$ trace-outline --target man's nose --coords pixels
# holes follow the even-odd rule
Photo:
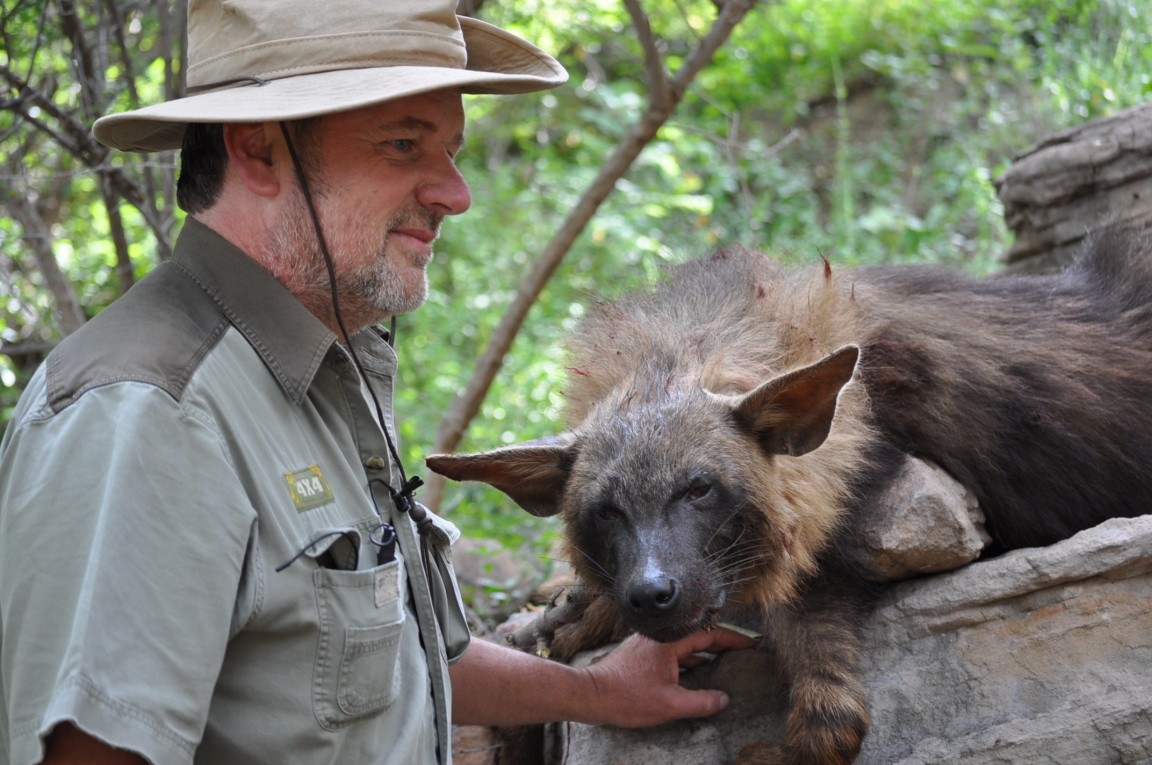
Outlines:
[[[445,158],[432,177],[420,186],[417,193],[417,198],[421,205],[447,215],[456,215],[465,212],[471,205],[471,197],[468,184],[451,158]]]

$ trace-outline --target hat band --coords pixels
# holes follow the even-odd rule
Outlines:
[[[187,87],[185,90],[187,95],[192,95],[210,90],[214,90],[241,83],[252,83],[258,86],[268,85],[268,81],[254,76],[240,76],[225,80]]]
[[[202,88],[207,84],[247,78],[267,80],[339,69],[412,66],[464,69],[468,62],[463,38],[435,33],[407,30],[403,32],[389,31],[355,32],[281,40],[244,46],[212,57],[202,59],[188,67],[188,86]],[[190,51],[190,59],[195,62],[196,58]],[[238,76],[237,72],[251,73]]]

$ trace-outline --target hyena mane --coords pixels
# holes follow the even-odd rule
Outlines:
[[[810,271],[789,270],[758,252],[737,247],[669,268],[667,279],[615,301],[596,303],[567,342],[569,379],[565,392],[567,429],[582,434],[585,451],[610,453],[626,443],[644,442],[654,448],[630,468],[655,483],[674,480],[666,464],[671,454],[696,449],[728,447],[724,458],[738,463],[746,496],[739,506],[743,537],[724,553],[744,561],[742,587],[728,595],[737,603],[768,607],[794,599],[804,578],[815,572],[832,536],[842,530],[856,494],[897,463],[891,450],[877,450],[866,389],[851,383],[839,391],[836,419],[820,448],[798,455],[767,455],[740,437],[726,442],[715,437],[716,422],[705,413],[686,420],[678,430],[671,416],[693,411],[691,404],[700,399],[741,396],[790,371],[815,364],[859,340],[862,326],[852,285],[826,268]],[[568,534],[569,557],[585,582],[602,580],[579,534]],[[623,460],[592,461],[594,476],[573,472],[572,487],[599,485],[607,471],[624,469]],[[568,503],[567,522],[575,528],[576,503]]]

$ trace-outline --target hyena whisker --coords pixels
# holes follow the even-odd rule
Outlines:
[[[734,552],[734,548],[729,548],[723,551],[727,556],[710,562],[714,562],[717,570],[722,572],[731,569],[754,565],[764,557],[756,549],[746,547],[742,549]]]
[[[779,548],[773,548],[767,544],[741,544],[748,529],[743,529],[738,537],[725,547],[709,553],[705,556],[705,562],[714,563],[721,569],[728,567],[737,567],[745,565],[753,565],[777,553]]]
[[[736,508],[726,517],[716,524],[714,532],[705,542],[702,549],[707,550],[710,548],[712,543],[721,531],[725,530],[729,523],[740,514],[742,508]],[[741,524],[739,535],[724,549],[729,549],[742,539],[747,529],[745,524]],[[722,551],[717,551],[708,555],[712,556],[722,554]]]
[[[571,548],[576,551],[581,557],[602,580],[607,583],[610,588],[614,586],[616,577],[606,568],[598,562],[594,556],[575,546]]]

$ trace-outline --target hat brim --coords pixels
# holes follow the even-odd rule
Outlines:
[[[394,66],[336,70],[280,78],[260,84],[244,84],[190,96],[128,112],[102,117],[93,125],[93,135],[101,144],[125,151],[145,152],[180,149],[187,123],[261,122],[301,119],[360,108],[387,101],[436,90],[456,88],[465,93],[520,94],[556,87],[567,81],[567,72],[555,59],[529,43],[497,27],[471,18],[460,18],[469,57],[467,69],[421,66]]]

